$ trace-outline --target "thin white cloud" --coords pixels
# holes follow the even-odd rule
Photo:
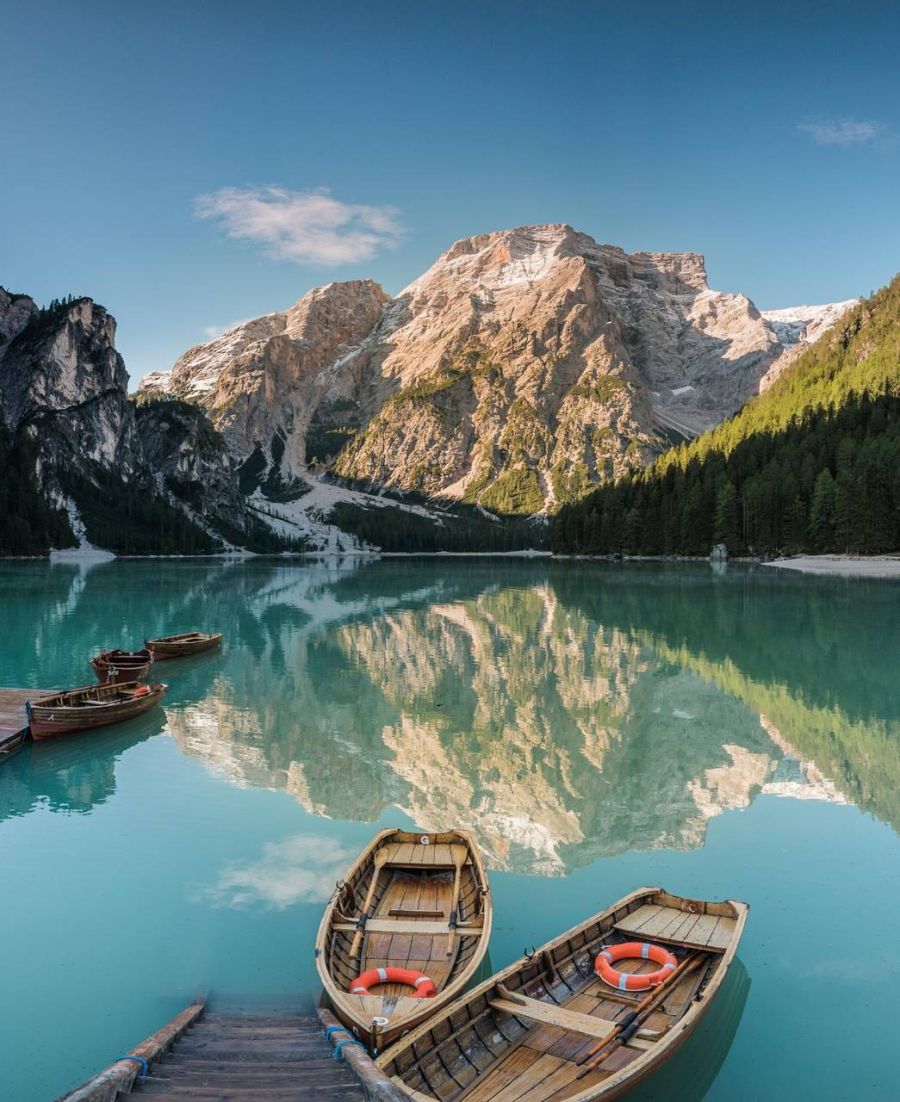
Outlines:
[[[196,217],[217,221],[223,228],[228,237],[261,245],[270,257],[302,264],[337,265],[371,259],[380,250],[395,246],[404,233],[396,208],[344,202],[333,197],[327,189],[300,192],[274,186],[241,188],[227,187],[199,197],[195,202]]]
[[[233,329],[245,324],[249,319],[246,318],[233,321],[225,325],[211,325],[203,327],[201,331],[204,336],[207,340],[212,340]]]
[[[847,117],[824,119],[799,123],[797,128],[811,137],[816,144],[826,146],[841,146],[845,147],[868,144],[886,136],[886,129],[882,123],[874,120],[859,120]]]
[[[281,910],[299,902],[325,902],[330,896],[336,881],[346,869],[352,855],[333,840],[309,835],[299,835],[281,842],[264,844],[262,857],[258,861],[231,865],[224,870],[216,884],[202,894],[215,905],[240,908],[260,903]]]

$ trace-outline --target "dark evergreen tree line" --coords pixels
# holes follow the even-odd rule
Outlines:
[[[388,552],[437,552],[441,551],[504,552],[527,549],[539,549],[546,546],[548,533],[546,524],[525,519],[516,520],[492,521],[472,509],[448,510],[440,523],[427,517],[391,506],[364,508],[347,503],[337,503],[329,515],[330,522],[365,541]]]
[[[668,452],[648,468],[601,488],[578,504],[562,510],[555,520],[551,542],[555,551],[595,554],[706,554],[714,544],[724,542],[732,553],[829,552],[883,553],[900,549],[900,276],[892,284],[850,312],[837,327],[809,349],[767,393],[752,402],[734,418],[691,443]]]
[[[33,445],[23,436],[12,437],[0,420],[0,556],[44,555],[52,548],[65,548],[73,545],[75,541],[65,511],[52,506],[40,491],[35,480],[36,454]]]

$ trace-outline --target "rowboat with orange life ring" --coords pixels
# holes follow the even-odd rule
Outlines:
[[[475,841],[463,830],[420,834],[393,828],[380,833],[355,861],[343,880],[339,881],[325,911],[316,942],[316,963],[327,1001],[339,1019],[371,1050],[383,1050],[403,1033],[450,1004],[473,981],[486,952],[491,928],[492,909],[486,871]]]
[[[405,1096],[418,1102],[463,1102],[471,1096],[481,1102],[502,1102],[513,1095],[534,1102],[605,1102],[621,1098],[663,1065],[691,1035],[723,987],[744,929],[749,907],[740,901],[711,902],[677,896],[658,888],[641,888],[503,969],[400,1038],[376,1062]],[[595,960],[607,951],[622,975],[651,976],[666,967],[666,976],[647,990],[617,989],[595,973]],[[661,953],[669,953],[678,962],[673,970],[660,963]],[[645,943],[662,951],[644,955]]]

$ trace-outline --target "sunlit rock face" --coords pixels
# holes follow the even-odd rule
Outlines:
[[[576,498],[592,485],[642,465],[675,439],[707,429],[735,411],[758,389],[759,381],[786,350],[778,333],[793,341],[794,328],[775,329],[746,296],[710,290],[702,257],[693,253],[626,253],[565,225],[542,224],[461,239],[392,301],[371,280],[332,284],[311,291],[289,310],[245,323],[185,354],[170,372],[147,377],[141,386],[202,404],[239,459],[250,462],[260,480],[297,477],[311,460],[328,461],[334,474],[360,483],[477,502],[498,512],[539,512]]]
[[[356,606],[351,578],[346,592],[305,578],[292,587],[271,585],[246,602],[267,630],[262,648],[231,681],[222,675],[205,700],[168,709],[168,727],[181,747],[235,784],[285,789],[314,815],[372,822],[394,805],[425,830],[464,827],[474,832],[492,868],[554,876],[625,849],[691,848],[703,845],[709,820],[725,811],[743,808],[789,774],[799,791],[813,788],[803,768],[783,770],[789,752],[745,705],[695,673],[663,660],[630,632],[604,627],[560,603],[551,585],[488,589],[476,597],[423,602],[402,591],[376,617]]]
[[[12,432],[20,428],[31,438],[45,462],[59,464],[90,461],[128,478],[140,463],[140,450],[134,427],[134,414],[127,397],[128,376],[122,359],[115,347],[115,319],[88,297],[41,313],[25,295],[12,299],[4,292],[0,300],[0,330],[11,335],[0,344],[0,391],[4,421]]]
[[[142,380],[141,391],[169,394],[202,405],[239,458],[253,457],[258,482],[275,477],[288,482],[306,470],[306,441],[311,419],[323,403],[340,404],[358,388],[368,340],[379,322],[388,297],[371,279],[316,287],[285,312],[268,315],[237,326],[211,342],[191,349],[179,359],[170,372],[151,375]]]

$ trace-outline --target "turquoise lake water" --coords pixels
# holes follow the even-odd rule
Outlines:
[[[486,854],[496,909],[490,959],[497,968],[645,883],[694,897],[746,899],[752,910],[736,968],[701,1032],[635,1100],[879,1099],[897,1096],[900,885],[900,583],[789,576],[765,569],[599,564],[539,560],[431,558],[378,561],[115,562],[88,568],[25,562],[0,564],[0,686],[68,687],[89,682],[91,653],[199,626],[225,632],[223,653],[155,667],[171,688],[162,710],[116,729],[31,745],[0,765],[0,1097],[5,1102],[46,1102],[138,1042],[206,988],[221,1007],[311,1006],[318,993],[312,953],[316,925],[335,881],[376,829],[390,825],[472,829]]]

